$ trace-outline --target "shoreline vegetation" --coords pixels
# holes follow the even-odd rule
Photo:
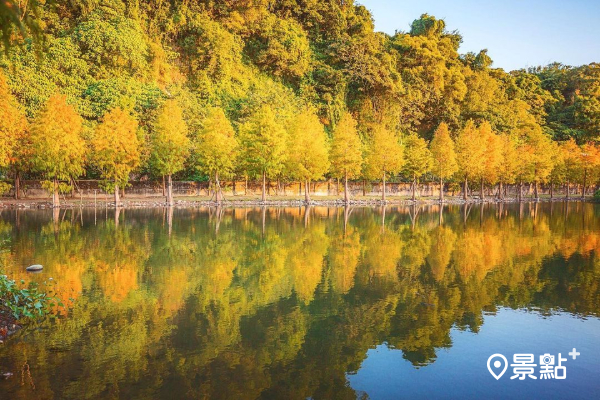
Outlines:
[[[52,207],[61,207],[64,195],[78,191],[73,182],[81,178],[101,181],[101,190],[112,194],[114,206],[123,206],[123,190],[133,181],[163,181],[165,204],[175,206],[174,181],[208,182],[216,203],[225,202],[223,181],[261,182],[260,203],[269,204],[267,182],[299,182],[305,190],[299,193],[306,204],[325,201],[313,198],[310,188],[313,182],[337,179],[343,188],[344,203],[361,202],[350,197],[349,181],[381,182],[380,203],[388,201],[390,182],[407,182],[412,186],[411,201],[417,202],[419,184],[426,182],[442,187],[460,188],[464,202],[470,202],[469,194],[497,188],[502,202],[506,187],[530,187],[535,199],[540,199],[540,187],[583,187],[583,193],[600,182],[600,63],[572,67],[558,63],[512,71],[495,68],[487,50],[460,54],[460,32],[447,30],[445,21],[424,13],[407,30],[390,35],[375,31],[372,14],[355,1],[275,2],[266,8],[263,0],[213,2],[104,0],[90,3],[73,0],[19,2],[7,0],[6,7],[0,7],[0,21],[6,21],[0,35],[0,192],[20,195],[22,180],[41,180],[43,189],[52,196]],[[438,190],[440,203],[445,191]]]
[[[320,196],[312,197],[309,202],[302,196],[271,196],[264,200],[257,196],[224,196],[218,203],[213,196],[184,196],[173,196],[172,207],[184,208],[193,207],[246,207],[251,206],[284,207],[314,206],[333,207],[355,206],[361,207],[378,207],[386,205],[428,205],[499,204],[545,202],[592,202],[597,201],[596,197],[588,196],[584,198],[580,196],[567,198],[545,195],[536,198],[529,196],[523,196],[520,200],[517,196],[505,197],[501,199],[496,196],[487,196],[482,199],[477,196],[471,196],[466,201],[461,195],[445,196],[443,201],[440,201],[438,196],[424,196],[413,199],[409,196],[387,196],[385,201],[375,195],[353,197],[347,201],[341,196]],[[54,207],[51,201],[47,199],[23,199],[19,200],[0,198],[0,208],[23,209],[28,209],[109,208],[155,208],[170,207],[168,203],[163,196],[128,196],[116,207],[114,201],[102,199],[94,201],[94,198],[85,197],[81,198],[66,199],[61,202],[59,207]]]

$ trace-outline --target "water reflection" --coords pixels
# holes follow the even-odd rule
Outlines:
[[[362,208],[249,208],[120,210],[2,211],[0,223],[0,240],[8,251],[0,253],[5,272],[16,278],[42,281],[54,277],[53,289],[69,308],[62,319],[25,330],[0,349],[0,370],[14,371],[15,378],[0,382],[0,391],[12,398],[304,398],[357,398],[357,393],[347,385],[346,374],[359,369],[368,349],[384,343],[403,352],[403,357],[418,368],[435,362],[440,349],[452,347],[451,328],[479,332],[485,314],[492,314],[500,307],[533,308],[544,314],[566,311],[583,317],[600,315],[600,206],[580,203],[533,203],[519,205],[450,206]],[[43,274],[24,274],[24,266],[35,263],[46,265]]]

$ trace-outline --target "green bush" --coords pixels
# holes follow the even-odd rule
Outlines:
[[[600,202],[600,189],[598,189],[594,194],[594,196],[593,197],[596,202]]]
[[[45,316],[49,314],[54,306],[61,303],[59,300],[40,290],[37,283],[33,282],[25,287],[23,280],[20,287],[14,280],[9,279],[6,275],[0,275],[0,313],[11,315],[15,320],[30,319],[37,319]]]

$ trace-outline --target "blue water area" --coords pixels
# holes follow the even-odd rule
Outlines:
[[[583,318],[561,312],[547,316],[531,310],[514,310],[502,308],[494,315],[486,315],[480,331],[476,333],[455,329],[451,330],[452,346],[437,353],[437,359],[431,364],[416,368],[405,358],[402,350],[392,348],[384,343],[369,351],[359,370],[355,373],[347,375],[348,382],[355,391],[368,394],[368,399],[428,399],[435,398],[460,399],[600,399],[600,320],[596,318]],[[494,353],[504,354],[509,363],[513,363],[513,355],[518,353],[535,354],[537,381],[530,378],[510,380],[513,371],[510,365],[498,381],[488,371],[487,360]],[[560,353],[567,371],[566,380],[539,379],[540,356],[547,353],[554,355],[556,364]],[[573,356],[568,354],[574,349],[581,354]]]

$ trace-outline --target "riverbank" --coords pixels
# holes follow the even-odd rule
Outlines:
[[[256,196],[228,196],[219,204],[224,207],[268,206],[272,207],[320,206],[341,207],[345,205],[344,199],[337,196],[317,196],[307,203],[303,196],[269,196],[265,202]],[[384,201],[379,197],[373,196],[355,196],[350,200],[349,205],[358,206],[407,205],[425,205],[440,204],[438,196],[420,197],[413,201],[411,197],[391,196]],[[166,207],[166,199],[161,196],[129,196],[121,200],[121,208],[151,208]],[[3,197],[0,201],[0,208],[11,209],[44,209],[53,208],[52,202],[46,199],[24,199],[16,200]],[[67,198],[61,201],[60,208],[115,208],[115,202],[108,199],[96,200],[92,198]],[[207,196],[175,196],[175,206],[180,208],[193,207],[215,207],[219,205],[213,199]],[[465,201],[461,196],[445,196],[444,204],[516,203],[520,201],[515,197],[508,197],[504,199],[499,199],[495,197],[487,197],[482,200],[478,197],[472,197]],[[543,194],[537,201],[542,202],[582,201],[581,197],[552,197]],[[530,196],[524,196],[520,202],[536,202],[534,198]],[[589,196],[584,201],[592,201],[593,197]]]

